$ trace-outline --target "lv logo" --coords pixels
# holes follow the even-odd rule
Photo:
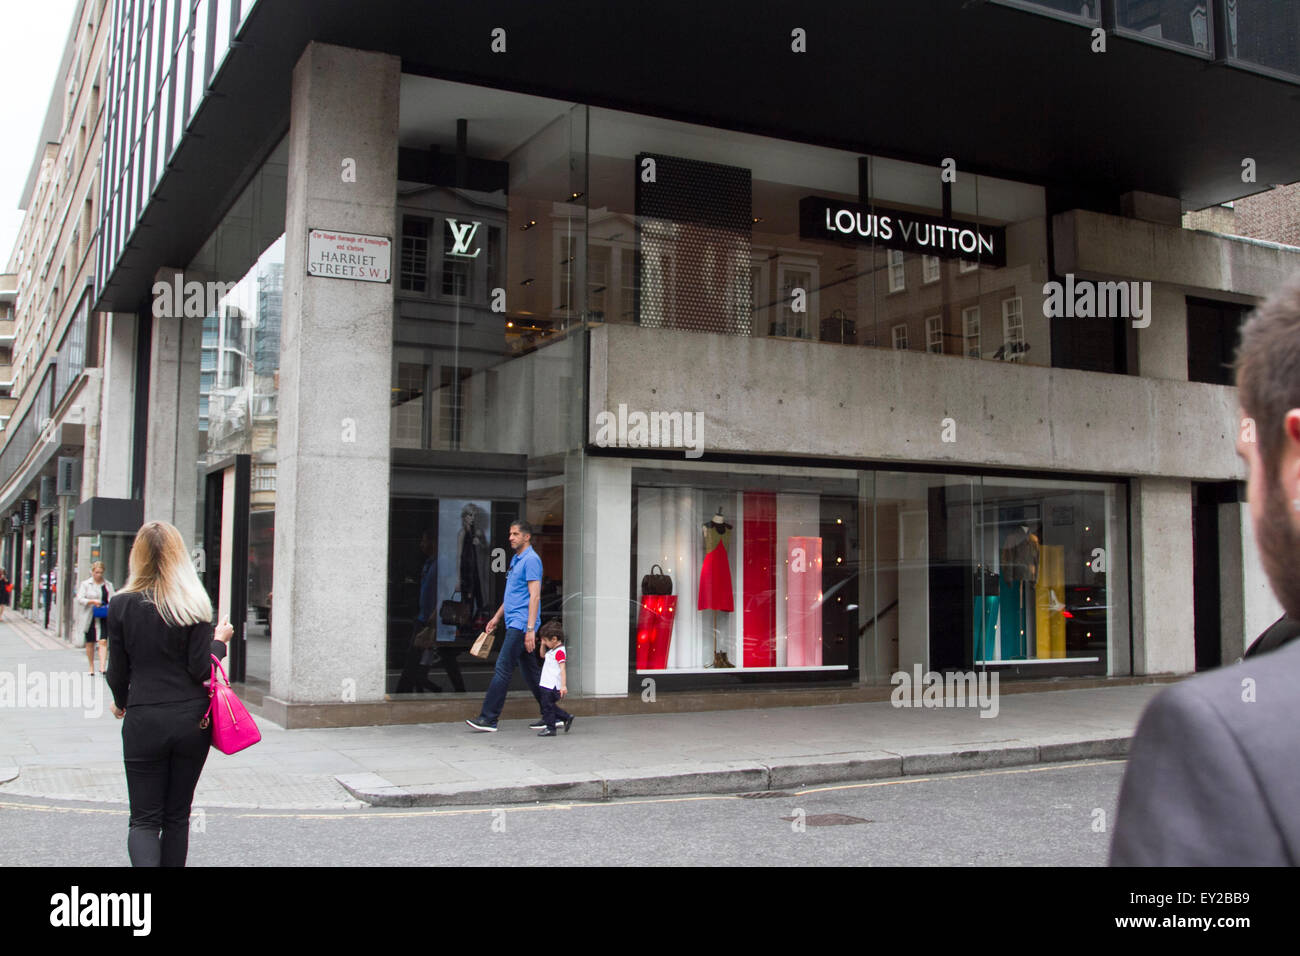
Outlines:
[[[462,224],[448,217],[447,223],[453,234],[453,247],[448,254],[469,258],[476,258],[480,253],[482,249],[476,249],[471,253],[469,252],[470,244],[481,223],[476,221]]]

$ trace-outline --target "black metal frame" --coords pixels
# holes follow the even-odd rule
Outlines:
[[[226,458],[208,467],[205,475],[204,518],[204,545],[205,557],[203,582],[214,608],[218,607],[221,575],[222,529],[224,514],[224,474],[233,467],[235,479],[234,512],[232,523],[230,598],[230,622],[234,628],[227,665],[227,674],[232,682],[246,680],[246,632],[249,572],[248,568],[249,522],[251,507],[251,455],[242,454]]]

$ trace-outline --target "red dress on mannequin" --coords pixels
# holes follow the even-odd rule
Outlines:
[[[699,610],[734,611],[734,591],[726,544],[730,536],[730,527],[725,525],[719,527],[709,522],[704,528],[706,553],[701,566],[697,606]]]

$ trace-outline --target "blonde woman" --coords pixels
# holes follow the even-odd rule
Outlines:
[[[95,609],[101,607],[106,608],[114,593],[114,586],[103,577],[105,568],[103,562],[95,562],[92,566],[92,576],[81,583],[75,597],[76,607],[75,633],[83,636],[88,664],[88,673],[94,674],[94,651],[98,648],[101,674],[106,670],[107,640],[104,612],[96,616]]]
[[[199,582],[179,530],[164,522],[149,522],[139,530],[129,557],[129,582],[110,602],[107,625],[110,648],[107,682],[113,695],[113,715],[123,720],[123,750],[130,804],[128,852],[133,866],[184,866],[187,855],[190,810],[195,789],[210,747],[212,729],[200,727],[209,699],[204,682],[210,677],[211,655],[223,658],[234,628],[224,619],[213,633],[211,600]]]

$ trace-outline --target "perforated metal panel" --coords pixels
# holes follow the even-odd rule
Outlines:
[[[750,258],[752,218],[752,173],[747,169],[644,152],[636,156],[637,265],[638,269],[637,322],[646,326],[743,335],[752,334],[752,300]],[[647,160],[653,160],[653,181],[647,182],[648,168]]]

